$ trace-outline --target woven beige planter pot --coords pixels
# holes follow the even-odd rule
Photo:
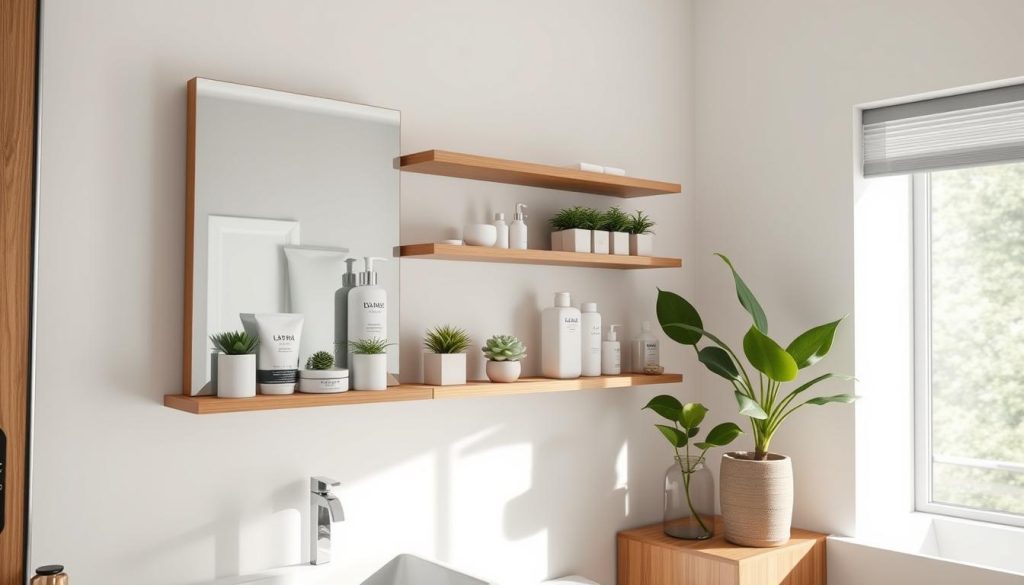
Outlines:
[[[753,459],[753,452],[731,452],[723,455],[720,474],[720,504],[725,527],[725,539],[734,544],[753,547],[770,547],[779,546],[789,541],[793,506],[793,477],[790,457],[768,453],[768,460],[758,461]]]

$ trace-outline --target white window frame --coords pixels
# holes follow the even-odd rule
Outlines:
[[[931,261],[930,234],[931,189],[929,173],[914,173],[910,178],[913,212],[913,282],[914,306],[913,310],[914,354],[914,414],[915,508],[922,512],[1014,526],[1024,527],[1024,515],[1020,515],[942,503],[932,501],[932,465],[935,460],[931,439],[931,343],[930,334],[931,312],[930,300],[931,282],[930,265]],[[995,461],[955,458],[957,463],[982,468],[1024,471],[1024,467]]]

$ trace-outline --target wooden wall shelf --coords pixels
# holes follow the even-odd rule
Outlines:
[[[585,171],[547,165],[438,150],[429,150],[417,153],[405,155],[400,158],[400,170],[405,171],[560,190],[614,196],[627,198],[681,193],[681,184]]]
[[[588,377],[571,380],[557,380],[542,378],[528,378],[512,383],[473,382],[465,385],[453,386],[434,386],[415,384],[400,385],[384,391],[351,391],[333,394],[296,394],[280,396],[261,395],[251,398],[219,398],[211,396],[187,396],[180,394],[164,395],[164,406],[194,414],[208,414],[371,403],[440,399],[497,395],[522,394],[628,387],[682,382],[682,374],[644,375],[640,374],[625,374],[617,376]]]
[[[404,245],[400,247],[400,256],[409,258],[485,262],[605,268],[621,269],[674,268],[681,267],[682,261],[678,258],[669,258],[585,253],[542,250],[521,250],[435,243]]]

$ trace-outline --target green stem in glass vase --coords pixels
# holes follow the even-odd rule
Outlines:
[[[687,503],[692,514],[706,535],[711,533],[698,512],[696,511],[691,499],[690,490],[690,477],[692,473],[692,468],[690,468],[689,442],[687,442],[685,449],[686,451],[685,460],[680,453],[678,447],[675,448],[677,462],[680,466]],[[703,453],[700,459],[692,466],[695,467],[700,464],[700,461],[703,457]]]

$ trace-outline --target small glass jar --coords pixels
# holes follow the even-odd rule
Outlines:
[[[667,470],[665,476],[665,485],[663,529],[666,534],[676,538],[696,540],[710,539],[714,532],[714,513],[715,493],[713,476],[705,466],[701,457],[676,457],[676,463]]]

